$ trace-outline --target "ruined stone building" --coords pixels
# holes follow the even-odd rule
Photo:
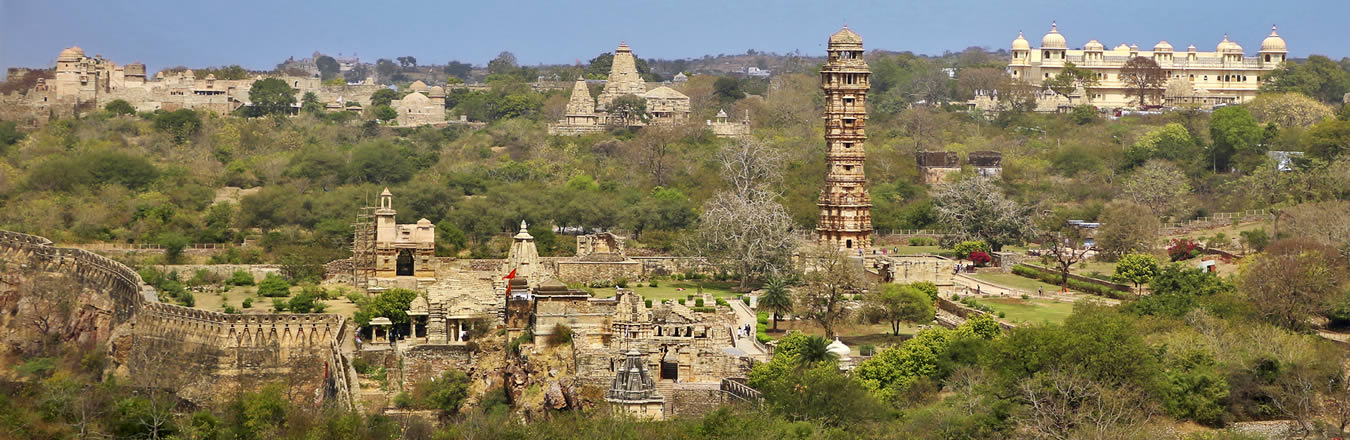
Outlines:
[[[605,400],[611,404],[616,410],[635,417],[663,420],[665,398],[657,391],[639,351],[631,350],[625,353],[626,358],[622,366],[618,368],[610,387],[605,396]]]
[[[714,119],[706,121],[706,125],[710,128],[715,136],[726,138],[738,138],[750,136],[750,125],[749,112],[747,111],[744,118],[739,121],[731,121],[725,110],[719,110]]]
[[[425,84],[418,81],[410,88],[411,92],[399,100],[392,101],[390,105],[397,113],[396,121],[398,126],[409,127],[425,125],[445,124],[448,120],[445,105],[446,94],[443,88],[439,86],[427,88]],[[420,83],[421,87],[416,87]]]
[[[4,98],[4,103],[30,108],[30,118],[45,119],[48,113],[72,114],[79,105],[101,108],[109,102],[119,99],[127,101],[139,111],[190,109],[209,111],[223,114],[231,112],[249,103],[248,93],[253,83],[265,76],[236,80],[218,79],[211,74],[199,79],[192,70],[168,73],[161,71],[150,77],[146,65],[139,63],[119,65],[99,55],[89,56],[78,45],[62,50],[58,55],[53,78],[33,88]],[[315,92],[321,102],[352,101],[368,104],[370,95],[381,87],[373,85],[323,85],[317,76],[301,77],[282,75],[267,75],[283,80],[296,90],[297,103],[308,92]]]
[[[818,243],[842,249],[864,249],[870,246],[872,227],[870,215],[871,204],[864,171],[866,131],[866,96],[869,89],[870,70],[863,58],[862,38],[846,26],[828,39],[828,59],[820,71],[825,98],[826,178],[818,203],[821,212],[817,227]]]
[[[921,151],[916,153],[916,162],[920,175],[921,183],[927,185],[937,185],[946,183],[950,175],[960,172],[964,166],[957,152],[941,151]],[[994,151],[975,151],[967,154],[965,165],[969,165],[976,174],[983,177],[996,178],[1001,175],[1001,153]]]
[[[564,118],[549,126],[549,133],[556,135],[577,135],[600,131],[617,124],[636,126],[651,124],[678,123],[687,120],[691,109],[689,97],[667,86],[659,85],[650,90],[637,70],[636,59],[628,45],[622,42],[615,51],[609,75],[599,96],[593,100],[583,78],[578,78],[574,85]],[[607,110],[614,100],[625,95],[633,95],[644,99],[650,119],[646,122],[619,118],[611,118]]]
[[[351,282],[360,289],[408,288],[426,287],[435,281],[435,227],[428,219],[421,219],[414,224],[396,224],[396,211],[393,207],[392,194],[387,188],[380,195],[380,204],[378,208],[368,209],[354,226],[353,256],[349,260],[352,272]]]

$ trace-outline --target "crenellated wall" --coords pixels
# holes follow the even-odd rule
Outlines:
[[[355,373],[340,348],[349,331],[345,317],[333,314],[226,314],[160,303],[154,289],[146,285],[136,271],[111,259],[80,249],[59,248],[43,237],[0,230],[0,258],[19,267],[66,274],[95,290],[107,293],[112,298],[114,335],[109,343],[114,362],[132,377],[171,375],[190,400],[210,400],[256,383],[274,381],[303,382],[325,397],[349,407],[357,395]]]

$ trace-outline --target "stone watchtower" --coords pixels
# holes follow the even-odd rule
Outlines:
[[[825,183],[818,202],[821,211],[817,230],[819,243],[841,249],[864,249],[870,246],[872,227],[870,212],[871,204],[863,168],[865,156],[866,95],[869,89],[870,70],[863,59],[862,37],[845,27],[828,38],[828,59],[821,70],[822,86],[825,96],[825,110],[826,170]]]

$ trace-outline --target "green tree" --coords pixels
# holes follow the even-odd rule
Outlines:
[[[732,77],[720,77],[713,83],[713,93],[724,106],[731,102],[745,98],[746,94],[740,87],[740,81]]]
[[[1124,83],[1127,90],[1127,96],[1138,96],[1140,107],[1146,106],[1146,98],[1159,98],[1162,94],[1163,88],[1167,81],[1167,75],[1155,61],[1149,58],[1135,56],[1127,60],[1120,70],[1119,77],[1120,82]]]
[[[1107,261],[1113,261],[1128,254],[1137,252],[1144,253],[1150,252],[1157,246],[1162,225],[1158,219],[1147,207],[1125,200],[1113,200],[1106,205],[1098,217],[1101,224],[1095,235],[1095,245],[1099,252],[1097,258]]]
[[[1285,62],[1278,68],[1267,74],[1261,87],[1262,91],[1275,92],[1298,92],[1327,103],[1340,103],[1344,95],[1350,88],[1350,73],[1340,68],[1334,61],[1323,55],[1312,55],[1303,63]]]
[[[296,103],[295,90],[284,80],[277,78],[267,78],[253,82],[249,92],[249,99],[252,105],[251,116],[263,116],[275,114],[285,114],[289,113],[292,105]]]
[[[1312,126],[1305,134],[1303,139],[1307,153],[1312,156],[1330,162],[1350,152],[1350,120],[1328,118]]]
[[[115,115],[136,115],[136,110],[128,101],[121,99],[115,99],[105,105],[104,110]]]
[[[372,115],[376,120],[387,123],[390,123],[396,120],[398,113],[393,108],[388,105],[382,105],[372,108]]]
[[[1152,159],[1163,159],[1178,162],[1186,162],[1193,161],[1200,155],[1199,146],[1184,126],[1178,123],[1170,123],[1162,127],[1152,130],[1142,136],[1126,150],[1125,157],[1130,167],[1141,165]]]
[[[421,403],[423,408],[439,410],[448,415],[457,415],[463,403],[467,399],[471,382],[470,378],[463,372],[451,369],[443,372],[433,380],[421,382],[415,385],[413,393],[414,398]]]
[[[1178,168],[1169,162],[1154,159],[1137,168],[1122,179],[1121,188],[1124,195],[1134,202],[1147,207],[1155,217],[1165,216],[1184,204],[1186,196],[1191,190],[1187,176]]]
[[[323,55],[315,59],[316,66],[320,73],[322,78],[325,80],[331,78],[340,73],[340,65],[332,56]]]
[[[359,325],[366,326],[373,317],[386,317],[394,324],[405,324],[410,321],[406,313],[413,300],[417,298],[418,293],[412,290],[395,288],[381,292],[374,298],[359,305],[358,310],[354,313],[353,318]]]
[[[387,88],[382,88],[373,92],[370,99],[371,107],[386,106],[390,105],[394,100],[403,98],[398,92]]]
[[[609,105],[609,112],[616,117],[619,126],[626,126],[646,122],[650,116],[646,108],[646,100],[638,96],[629,94],[615,98]]]
[[[488,63],[488,68],[489,74],[508,75],[515,73],[519,68],[515,55],[508,51],[503,51],[495,58]]]
[[[195,111],[188,109],[181,109],[168,112],[158,113],[154,119],[154,125],[156,129],[169,133],[172,136],[175,143],[180,144],[184,143],[197,134],[200,130],[202,123],[198,115]]]
[[[1093,105],[1081,105],[1075,106],[1072,112],[1071,117],[1074,122],[1079,125],[1085,125],[1096,121],[1099,117],[1099,113]]]
[[[1148,254],[1133,253],[1124,256],[1117,262],[1112,279],[1121,282],[1128,282],[1134,284],[1136,291],[1142,296],[1142,292],[1138,290],[1141,284],[1149,282],[1158,273],[1159,267],[1159,263],[1156,257]]]
[[[14,144],[26,137],[24,133],[18,130],[16,122],[11,121],[0,121],[0,152],[4,152],[4,147]]]
[[[180,262],[182,258],[184,249],[188,243],[188,239],[181,234],[174,232],[164,234],[159,237],[159,244],[164,246],[164,255],[166,263],[171,264],[176,264]]]
[[[281,276],[270,272],[262,281],[258,283],[257,295],[265,297],[282,297],[289,296],[290,292],[290,283]]]
[[[1069,99],[1072,106],[1072,95],[1081,87],[1090,95],[1090,88],[1096,86],[1098,82],[1095,72],[1077,66],[1071,62],[1065,62],[1063,68],[1053,77],[1043,82],[1043,86]],[[1075,109],[1075,119],[1077,119],[1077,109]],[[1095,110],[1092,115],[1095,116]]]
[[[931,298],[924,292],[910,285],[886,284],[878,291],[873,291],[864,296],[864,300],[862,316],[869,323],[887,322],[891,325],[894,336],[899,336],[900,327],[902,323],[916,324],[931,322],[934,318],[936,309]]]
[[[470,64],[453,60],[448,62],[443,69],[444,72],[449,75],[459,79],[463,82],[469,79],[473,66]]]
[[[786,281],[780,278],[774,278],[765,283],[763,292],[758,300],[758,309],[772,313],[773,331],[777,332],[777,324],[783,314],[790,313],[793,309],[793,304],[792,297],[788,288]]]
[[[1232,162],[1236,156],[1244,156],[1249,158],[1265,154],[1260,143],[1263,137],[1263,131],[1261,127],[1246,109],[1241,106],[1229,106],[1215,110],[1212,115],[1210,125],[1210,133],[1213,144],[1210,149],[1210,153],[1213,171],[1226,170],[1233,166]]]
[[[307,92],[302,96],[301,105],[301,110],[308,113],[315,114],[323,113],[324,108],[323,104],[319,101],[318,95],[313,92]]]

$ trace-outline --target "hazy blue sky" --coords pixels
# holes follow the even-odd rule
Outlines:
[[[176,65],[201,66],[240,64],[249,68],[270,68],[288,56],[305,57],[315,50],[330,54],[356,54],[366,61],[412,54],[424,65],[456,59],[482,65],[504,49],[515,53],[522,64],[582,62],[626,40],[642,58],[680,58],[755,50],[820,54],[828,35],[846,23],[864,37],[866,47],[931,54],[973,46],[1006,48],[1021,29],[1035,47],[1054,19],[1073,48],[1095,37],[1109,47],[1124,42],[1147,48],[1164,38],[1181,50],[1189,44],[1211,51],[1226,32],[1252,54],[1276,23],[1295,57],[1324,53],[1336,59],[1350,54],[1350,0],[1076,1],[921,0],[917,1],[733,1],[729,0],[631,1],[576,0],[491,1],[102,0],[0,0],[0,66],[51,66],[60,49],[75,44],[120,63],[144,61],[152,71]]]

